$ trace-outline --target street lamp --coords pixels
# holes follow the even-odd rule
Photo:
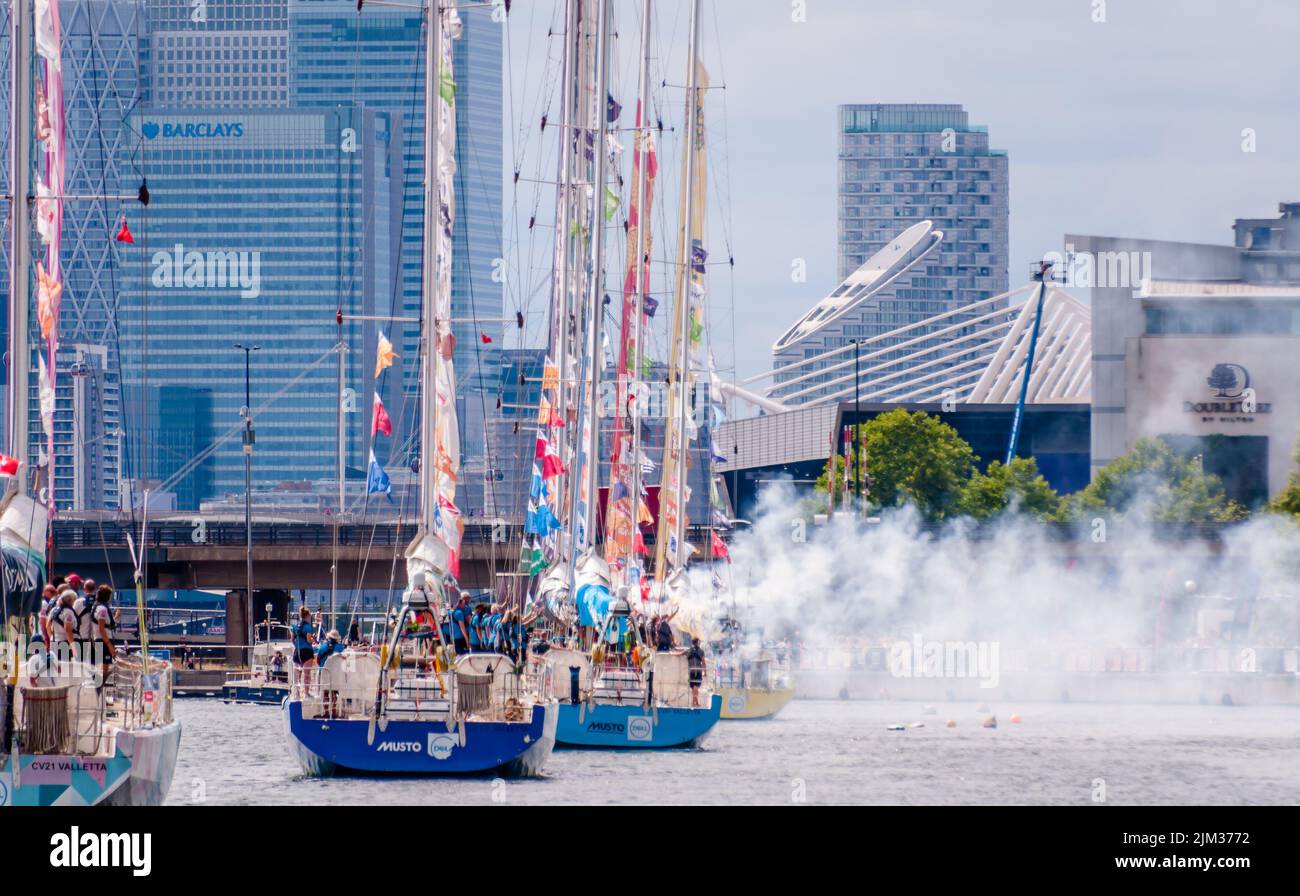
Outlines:
[[[245,487],[246,563],[247,633],[248,637],[250,667],[252,660],[252,647],[254,639],[253,606],[253,554],[251,520],[252,455],[255,438],[252,420],[251,403],[251,353],[260,350],[260,346],[235,344],[233,348],[245,352],[245,402],[240,412],[245,422],[243,438],[243,450],[245,462]]]
[[[854,491],[855,499],[854,516],[858,514],[862,502],[861,485],[861,456],[859,444],[859,428],[861,421],[860,396],[860,350],[862,338],[853,339],[854,349],[854,424],[851,430],[852,457],[854,468]],[[847,477],[848,471],[846,466],[845,474]]]

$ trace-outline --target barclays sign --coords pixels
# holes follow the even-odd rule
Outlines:
[[[141,133],[148,140],[154,140],[160,136],[165,139],[178,138],[205,139],[238,138],[244,136],[244,126],[242,122],[168,122],[144,121],[141,127]]]

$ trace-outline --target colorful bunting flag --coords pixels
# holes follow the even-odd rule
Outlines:
[[[375,374],[375,379],[381,375],[382,371],[392,366],[394,360],[399,356],[394,352],[392,343],[386,337],[381,330],[378,335],[378,343]]]
[[[374,392],[373,410],[372,437],[378,434],[391,437],[393,430],[392,421],[385,408],[378,392]]]
[[[369,457],[369,464],[367,480],[367,494],[383,493],[391,499],[391,483],[389,478],[378,462],[372,448]]]

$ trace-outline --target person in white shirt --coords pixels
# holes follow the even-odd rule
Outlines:
[[[109,606],[114,592],[109,585],[101,585],[97,590],[92,614],[93,630],[92,639],[97,638],[102,645],[102,656],[101,661],[105,680],[116,658],[116,650],[112,633],[120,618],[120,609],[115,615]]]
[[[51,634],[50,649],[57,660],[72,659],[75,646],[78,638],[77,629],[77,618],[73,606],[77,598],[76,591],[66,588],[59,594],[58,602],[50,611],[48,621]]]

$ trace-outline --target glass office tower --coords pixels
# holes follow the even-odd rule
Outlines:
[[[503,139],[502,134],[502,24],[493,21],[491,7],[462,9],[463,35],[454,45],[458,130],[456,219],[453,234],[453,328],[457,338],[456,363],[462,444],[462,509],[467,517],[486,513],[496,448],[488,421],[496,416],[504,290],[496,271],[501,255]],[[359,29],[355,0],[289,0],[291,103],[302,108],[328,108],[351,103],[387,111],[401,124],[404,196],[400,225],[401,257],[400,275],[392,285],[392,301],[383,303],[394,316],[419,317],[421,302],[422,232],[424,159],[424,38],[420,10],[367,5]],[[408,405],[415,407],[419,328],[395,324],[390,335],[398,349]]]
[[[253,480],[259,484],[336,479],[340,400],[344,419],[344,464],[352,478],[365,477],[376,336],[374,323],[351,318],[372,315],[385,300],[397,258],[396,219],[400,213],[399,149],[388,113],[356,107],[324,111],[287,110],[180,112],[149,110],[132,114],[131,123],[143,136],[140,159],[153,191],[146,230],[148,237],[125,250],[124,291],[132,300],[121,312],[122,377],[127,406],[128,459],[140,478],[193,500],[244,492],[244,466],[239,432],[245,396],[245,356],[234,344],[259,346],[251,359],[252,400],[257,434]],[[217,449],[206,459],[185,455],[184,438],[172,449],[164,429],[185,419],[196,390],[205,390],[211,419],[194,423],[211,429]],[[343,388],[340,399],[337,343],[345,341]],[[203,489],[187,486],[188,466],[202,479]],[[345,316],[341,335],[335,316],[340,308]]]

